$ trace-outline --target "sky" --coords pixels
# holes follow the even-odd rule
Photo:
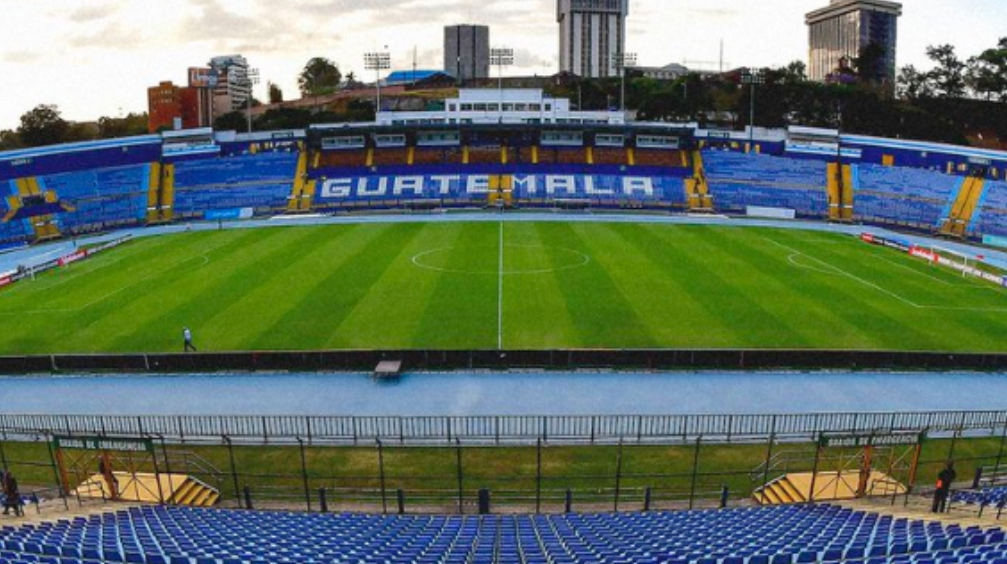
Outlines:
[[[242,53],[263,77],[255,95],[265,98],[267,80],[279,84],[288,99],[296,97],[296,75],[312,56],[332,58],[345,73],[354,70],[360,79],[372,78],[363,68],[363,53],[388,48],[394,69],[412,69],[414,55],[419,68],[440,68],[443,25],[470,23],[491,25],[491,44],[515,49],[515,64],[506,74],[554,74],[558,69],[558,30],[555,0],[234,0],[0,0],[0,129],[17,128],[19,116],[40,103],[56,104],[68,120],[82,121],[146,111],[146,88],[166,80],[184,84],[188,67],[205,65],[212,56]],[[807,58],[807,33],[803,14],[827,4],[827,0],[630,0],[627,51],[637,53],[639,65],[660,66],[673,62],[701,68],[717,68],[722,40],[726,67],[778,66]],[[1004,0],[903,0],[904,15],[900,21],[898,63],[927,67],[925,46],[950,42],[964,59],[996,44],[999,37],[1007,34],[1001,18]]]

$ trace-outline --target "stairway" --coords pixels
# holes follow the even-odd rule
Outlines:
[[[849,222],[853,220],[854,193],[852,165],[842,165],[841,179],[839,173],[838,163],[829,163],[827,167],[827,191],[829,206],[829,220],[840,222]]]
[[[966,178],[952,206],[949,216],[941,228],[941,234],[954,237],[965,237],[969,226],[972,221],[983,193],[985,185],[985,179],[971,176]]]
[[[163,164],[156,162],[150,165],[147,205],[147,225],[170,223],[173,218],[173,209],[175,196],[174,175],[175,164]]]
[[[220,496],[219,491],[195,478],[189,477],[169,498],[167,503],[196,507],[211,507],[219,500]]]
[[[118,490],[115,500],[148,503],[159,503],[200,507],[211,507],[219,501],[221,495],[217,489],[192,476],[179,474],[163,474],[114,472]],[[78,485],[74,492],[77,497],[95,499],[108,499],[112,497],[112,489],[103,474],[95,474]]]
[[[307,172],[310,157],[308,151],[301,151],[298,159],[298,163],[292,188],[291,194],[288,200],[287,213],[305,213],[310,211],[311,209],[316,189],[316,181],[309,180]],[[315,161],[319,160],[316,154]]]
[[[757,488],[753,493],[753,499],[757,502],[763,505],[777,505],[803,503],[807,501],[807,496],[801,493],[786,474],[770,482],[764,486]]]
[[[16,179],[15,183],[18,191],[19,207],[24,205],[23,199],[42,197],[47,204],[55,203],[57,199],[55,192],[42,192],[36,177]],[[56,219],[53,215],[40,215],[30,218],[30,222],[35,235],[35,241],[39,242],[59,238],[61,234]],[[10,210],[14,211],[16,206],[12,205]]]
[[[685,180],[685,184],[686,194],[689,210],[695,212],[713,212],[713,207],[712,197],[710,194],[708,180],[706,176],[702,156],[700,151],[693,152],[693,177]]]
[[[752,498],[756,502],[763,505],[776,505],[852,499],[859,498],[858,492],[862,477],[859,470],[848,470],[843,472],[829,471],[821,471],[816,474],[810,472],[785,474],[754,490]],[[872,471],[867,478],[864,491],[866,497],[904,494],[907,488],[895,479],[882,472]],[[808,496],[814,490],[813,499],[809,500]]]

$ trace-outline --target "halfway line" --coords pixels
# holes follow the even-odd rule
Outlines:
[[[503,350],[503,293],[504,271],[504,222],[501,220],[499,224],[499,249],[498,272],[498,336],[498,350]]]

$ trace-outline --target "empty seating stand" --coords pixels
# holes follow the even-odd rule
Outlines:
[[[175,169],[175,213],[185,215],[191,215],[214,209],[249,208],[283,208],[291,192],[297,168],[297,153],[274,153],[178,163]]]
[[[770,207],[792,209],[801,217],[828,217],[827,185],[827,162],[817,160],[807,160],[719,151],[703,151],[703,159],[715,209],[721,211],[744,212],[750,206]]]
[[[138,165],[47,176],[39,179],[40,186],[57,194],[60,200],[72,210],[60,214],[60,220],[63,230],[71,232],[82,231],[94,226],[139,223],[147,216],[147,184],[149,177],[149,165]]]
[[[184,564],[251,564],[339,562],[375,564],[411,563],[424,564],[631,564],[809,564],[815,562],[862,562],[869,564],[1007,564],[1003,531],[887,517],[831,506],[813,506],[735,509],[705,512],[539,516],[397,516],[309,514],[194,509],[175,507],[140,507],[97,516],[0,529],[0,561],[14,563],[76,564],[91,563]]]
[[[976,235],[982,235],[1007,236],[1007,182],[1001,181],[987,181],[985,191],[978,205],[978,211],[969,232]]]
[[[989,487],[978,490],[968,490],[955,492],[952,497],[953,503],[961,503],[969,505],[1003,508],[1007,507],[1007,486],[999,486],[995,487]]]
[[[923,169],[899,168],[870,165],[858,165],[853,176],[855,218],[862,221],[897,224],[927,230],[939,228],[943,220],[947,218],[951,204],[962,182],[963,178]]]

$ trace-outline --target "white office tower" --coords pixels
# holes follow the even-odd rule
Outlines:
[[[618,75],[616,56],[625,52],[626,29],[625,20],[628,15],[628,0],[557,0],[558,4],[557,20],[560,26],[560,70],[584,77],[598,78]]]

